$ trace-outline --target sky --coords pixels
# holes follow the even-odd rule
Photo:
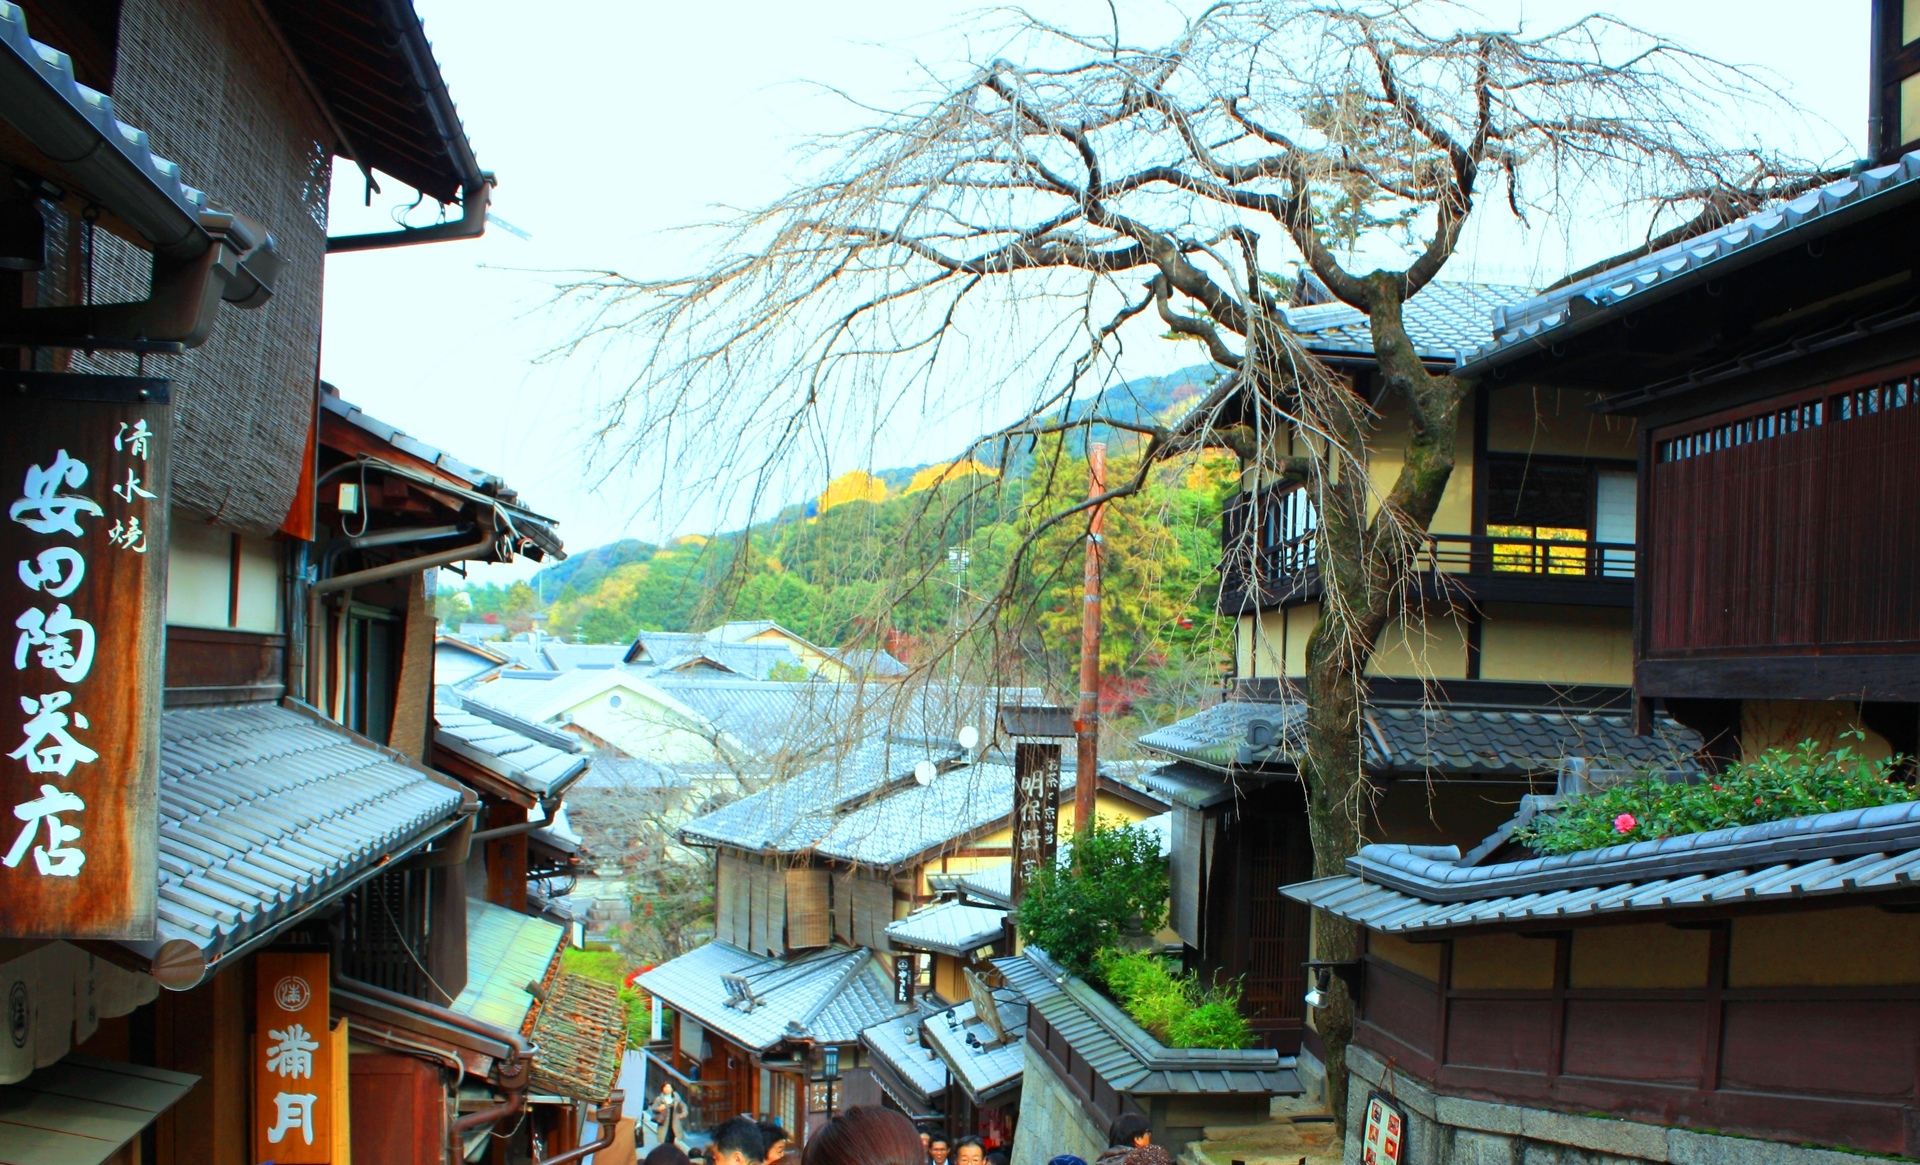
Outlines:
[[[994,18],[977,3],[948,0],[731,0],[727,3],[558,0],[534,7],[500,0],[415,0],[481,165],[499,175],[492,212],[529,238],[490,225],[484,239],[338,255],[327,260],[322,376],[369,413],[506,480],[530,506],[553,517],[575,552],[628,536],[651,540],[710,531],[720,517],[698,499],[656,497],[643,467],[591,462],[598,407],[625,372],[615,357],[564,354],[579,317],[552,305],[554,287],[572,270],[610,270],[645,279],[686,273],[712,256],[697,226],[728,208],[777,199],[805,171],[808,140],[862,123],[861,103],[885,108],[994,48]],[[1491,24],[1520,21],[1537,30],[1602,10],[1721,59],[1762,68],[1786,97],[1810,111],[1831,148],[1858,155],[1864,135],[1867,0],[1830,2],[1810,21],[1806,5],[1775,0],[1624,0],[1611,4],[1509,0],[1475,5]],[[1117,13],[1126,40],[1151,41],[1195,6],[1126,0],[1037,0],[1029,9],[1067,26],[1106,30]],[[368,206],[358,170],[336,165],[331,232],[385,229],[413,196],[391,180]],[[973,425],[951,421],[901,428],[874,469],[946,459],[976,435]],[[1505,243],[1489,243],[1448,275],[1517,281],[1542,278],[1537,259]],[[1192,349],[1170,344],[1138,347],[1136,375],[1154,375],[1194,361]],[[532,568],[522,564],[478,569],[475,581],[524,577]],[[407,221],[432,222],[431,202]]]

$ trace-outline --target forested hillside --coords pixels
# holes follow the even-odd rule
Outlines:
[[[542,571],[532,585],[441,596],[447,617],[488,617],[517,624],[544,606],[549,633],[590,642],[623,642],[641,630],[699,630],[729,619],[771,619],[822,645],[881,646],[912,663],[927,663],[958,628],[969,628],[955,657],[939,665],[1042,684],[1063,700],[1075,690],[1084,524],[1066,524],[1034,537],[1033,522],[1085,494],[1088,470],[1078,449],[1040,442],[994,464],[970,461],[838,477],[815,498],[749,530],[658,546],[630,540],[585,551]],[[1145,491],[1108,509],[1103,697],[1112,712],[1189,709],[1201,689],[1215,685],[1226,663],[1229,631],[1214,614],[1220,507],[1233,486],[1233,462],[1225,457],[1157,473]],[[1201,378],[1189,373],[1128,385],[1140,411],[1167,416],[1192,396]],[[1127,434],[1109,433],[1109,480],[1120,480],[1138,465]],[[1019,586],[1006,588],[1013,556],[1029,541],[1029,565]],[[1008,599],[994,619],[980,617],[996,595]],[[471,602],[475,615],[463,615],[454,602]]]

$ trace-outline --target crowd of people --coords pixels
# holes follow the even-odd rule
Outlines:
[[[813,1134],[795,1161],[787,1162],[793,1139],[781,1125],[743,1115],[726,1120],[712,1130],[711,1143],[696,1151],[707,1165],[889,1165],[1008,1165],[1007,1155],[999,1149],[990,1150],[979,1137],[969,1136],[950,1141],[945,1135],[922,1132],[902,1113],[880,1106],[856,1106],[833,1118]],[[1148,1120],[1130,1112],[1116,1119],[1109,1133],[1109,1147],[1097,1157],[1093,1165],[1173,1165],[1167,1150],[1153,1144]],[[688,1153],[677,1143],[687,1110],[668,1086],[650,1107],[663,1140],[645,1156],[645,1165],[692,1165]],[[1047,1165],[1089,1165],[1082,1157],[1068,1154],[1051,1157]]]

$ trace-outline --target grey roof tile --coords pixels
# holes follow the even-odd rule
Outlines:
[[[948,1069],[931,1047],[919,1041],[916,1034],[926,1016],[917,1010],[862,1030],[859,1037],[862,1043],[918,1093],[915,1101],[924,1104],[946,1093]]]
[[[387,856],[421,842],[459,809],[463,799],[458,791],[355,740],[342,729],[299,712],[270,704],[166,710],[161,725],[159,940],[186,939],[212,959],[248,939],[278,927]]]
[[[570,784],[588,770],[590,758],[579,754],[579,745],[567,752],[487,718],[483,718],[447,704],[435,703],[434,743],[539,797],[547,797]]]
[[[1427,360],[1456,362],[1486,343],[1495,309],[1528,301],[1534,295],[1533,289],[1516,285],[1437,281],[1429,284],[1404,305],[1402,320],[1418,355]],[[1374,350],[1369,321],[1361,311],[1338,301],[1283,309],[1283,318],[1311,350],[1336,355],[1371,356]]]
[[[887,926],[886,933],[895,945],[912,949],[927,950],[963,957],[1003,936],[1007,913],[1005,909],[978,906],[950,900],[925,907]]]
[[[1024,1069],[1027,1003],[1016,991],[1004,989],[993,992],[1009,1041],[990,1048],[995,1036],[991,1027],[978,1017],[971,999],[928,1017],[923,1026],[925,1037],[975,1104],[988,1103],[1009,1092],[1021,1082]]]
[[[834,947],[781,959],[758,956],[714,940],[643,974],[638,984],[702,1024],[755,1051],[770,1049],[797,1030],[822,1042],[853,1043],[860,1031],[900,1014],[906,1008],[892,1003],[889,985],[881,979],[868,950]],[[721,975],[740,975],[750,984],[755,1002],[750,1006],[731,1000]]]

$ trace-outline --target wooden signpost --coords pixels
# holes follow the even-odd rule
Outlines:
[[[162,643],[166,577],[170,408],[165,379],[17,372],[0,374],[0,576],[0,853],[0,935],[147,940],[155,937],[157,806]]]

